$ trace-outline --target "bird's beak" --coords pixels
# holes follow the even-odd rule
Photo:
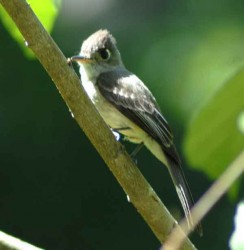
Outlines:
[[[72,56],[71,59],[72,62],[75,61],[82,64],[83,63],[89,63],[93,61],[91,58],[85,56],[79,55],[75,55],[77,56]]]

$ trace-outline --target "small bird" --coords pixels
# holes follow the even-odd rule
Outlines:
[[[120,53],[117,48],[115,39],[108,30],[98,30],[85,40],[82,45],[79,55],[71,57],[71,61],[78,62],[83,87],[105,121],[111,129],[120,133],[129,141],[141,145],[145,145],[152,154],[167,167],[171,176],[184,211],[189,227],[192,228],[193,222],[190,210],[194,203],[191,193],[182,169],[180,158],[174,145],[172,132],[166,120],[162,114],[156,100],[150,91],[138,77],[126,69],[122,61]]]

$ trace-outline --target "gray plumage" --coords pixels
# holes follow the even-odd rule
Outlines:
[[[114,38],[107,30],[99,30],[83,42],[80,54],[71,58],[79,63],[82,83],[86,91],[107,124],[113,129],[117,129],[122,128],[118,131],[125,136],[130,141],[136,143],[143,143],[168,169],[171,176],[188,222],[189,226],[192,227],[192,220],[190,210],[194,203],[193,199],[181,166],[180,158],[174,145],[172,132],[167,122],[163,116],[157,103],[153,95],[140,79],[135,75],[127,70],[124,66]]]

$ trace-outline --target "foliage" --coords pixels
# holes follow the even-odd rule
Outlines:
[[[51,32],[54,26],[55,21],[59,12],[58,9],[60,8],[61,4],[61,0],[44,0],[40,1],[36,0],[29,0],[28,2],[30,6],[38,17],[41,22],[48,32]],[[31,58],[35,56],[34,55],[31,51],[27,49],[28,45],[29,44],[25,44],[23,36],[21,34],[15,24],[3,8],[4,7],[0,6],[0,18],[2,23],[11,36],[16,40],[20,46],[22,50],[25,55]]]
[[[244,71],[243,69],[233,77],[220,88],[196,115],[188,129],[185,140],[185,152],[191,165],[197,169],[201,170],[211,178],[215,180],[236,157],[244,147],[244,142],[243,129],[241,130],[240,118],[244,108],[244,101],[243,97],[244,89]]]
[[[244,223],[243,225],[244,217],[244,203],[242,200],[242,202],[238,204],[234,220],[235,224],[235,228],[233,232],[229,243],[230,247],[231,250],[243,250],[244,248],[244,236],[243,238],[244,232]]]

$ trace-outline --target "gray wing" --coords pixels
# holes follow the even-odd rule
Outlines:
[[[173,136],[170,128],[167,122],[161,113],[159,108],[153,96],[146,86],[136,76],[125,70],[121,69],[120,71],[111,71],[100,74],[97,80],[97,85],[101,94],[106,99],[111,103],[124,115],[131,120],[158,142],[166,153],[171,157],[179,164],[179,158],[177,153],[173,145]]]
[[[142,129],[146,132],[159,143],[166,157],[169,167],[168,168],[183,208],[185,215],[190,226],[192,225],[192,220],[190,210],[194,203],[193,199],[182,168],[178,154],[173,143],[173,136],[170,128],[167,122],[161,113],[155,99],[147,88],[136,76],[125,70],[121,69],[116,71],[101,73],[97,80],[97,85],[102,96],[118,109],[121,113],[138,125]],[[201,225],[199,225],[197,229],[201,236],[202,232]]]

